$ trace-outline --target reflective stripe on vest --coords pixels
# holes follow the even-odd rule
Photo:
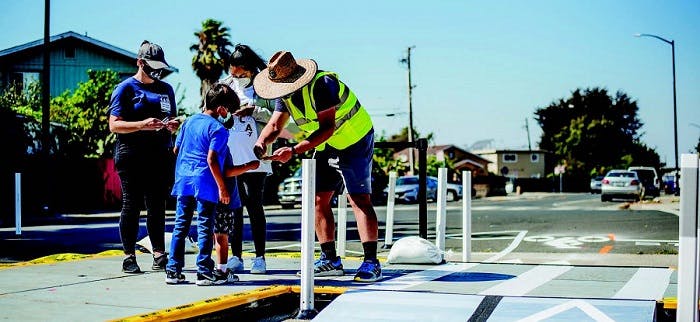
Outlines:
[[[326,143],[337,149],[343,149],[358,141],[368,133],[372,127],[371,119],[354,94],[345,84],[338,80],[339,90],[339,103],[336,108],[335,130],[333,134],[325,143]],[[284,100],[293,119],[300,129],[308,133],[316,131],[319,127],[318,118],[316,112],[315,103],[311,94],[317,80],[327,75],[331,75],[337,79],[336,73],[327,72],[319,72],[310,83],[302,88],[302,94],[304,105],[303,110],[293,104],[289,98]],[[316,149],[323,150],[323,144]]]

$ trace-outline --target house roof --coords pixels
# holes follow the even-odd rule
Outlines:
[[[72,31],[68,31],[57,35],[52,36],[49,38],[50,43],[69,38],[74,38],[79,40],[105,49],[112,52],[130,59],[137,60],[137,54],[87,36],[88,35],[82,35]],[[42,46],[44,41],[40,39],[31,42],[5,49],[0,52],[0,58],[24,51],[30,49]],[[180,72],[176,67],[170,66],[169,70],[173,72]]]
[[[436,146],[431,146],[427,148],[427,155],[434,155],[438,153],[436,152],[452,149],[459,150],[462,154],[466,155],[468,159],[472,161],[471,163],[479,162],[488,163],[492,162],[478,155],[468,151],[466,151],[454,145],[434,145]],[[393,154],[396,156],[405,155],[409,155],[409,149],[404,149]],[[417,150],[414,149],[414,153],[417,154]]]

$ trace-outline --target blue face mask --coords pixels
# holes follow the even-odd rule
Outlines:
[[[223,118],[220,114],[217,118],[217,120],[221,123],[228,129],[232,128],[234,119],[233,121],[232,113],[227,113],[227,117]]]

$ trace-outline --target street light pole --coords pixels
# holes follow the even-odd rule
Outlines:
[[[675,194],[679,196],[679,180],[680,172],[678,164],[678,145],[677,122],[677,113],[676,90],[676,83],[675,60],[675,44],[674,40],[668,40],[659,36],[650,34],[636,34],[635,37],[650,37],[655,38],[664,42],[671,45],[672,51],[672,63],[673,85],[673,110],[674,132],[674,140],[675,176]]]

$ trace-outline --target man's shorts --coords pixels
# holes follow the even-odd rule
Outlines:
[[[371,185],[371,176],[374,147],[374,130],[370,130],[370,132],[357,142],[350,146],[342,150],[335,149],[327,145],[324,150],[315,152],[314,157],[317,161],[316,166],[316,191],[323,192],[333,191],[337,193],[342,193],[344,186],[349,194],[371,194],[372,190]]]

